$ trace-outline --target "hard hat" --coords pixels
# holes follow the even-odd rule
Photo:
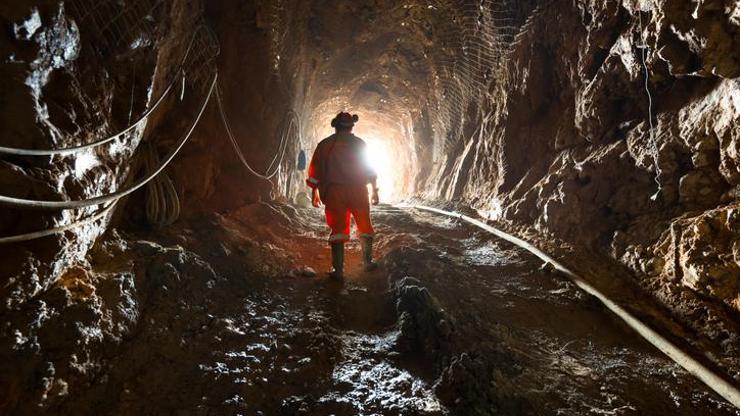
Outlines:
[[[331,122],[331,126],[335,128],[346,128],[353,127],[355,123],[357,123],[359,119],[358,115],[352,115],[346,112],[340,112]]]

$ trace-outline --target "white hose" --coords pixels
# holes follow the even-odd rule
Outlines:
[[[61,233],[65,231],[92,223],[105,217],[109,214],[118,201],[116,201],[104,208],[97,213],[90,217],[79,220],[69,224],[35,232],[27,233],[6,237],[0,237],[0,244],[14,243],[33,240]]]
[[[115,140],[137,128],[142,122],[148,119],[152,112],[156,110],[172,90],[175,84],[179,80],[179,76],[174,78],[152,107],[128,127],[121,131],[105,138],[83,145],[69,147],[57,149],[42,150],[15,148],[0,146],[0,154],[7,154],[23,156],[43,156],[64,155],[77,153],[92,148],[97,147]]]
[[[235,151],[238,158],[248,171],[255,176],[264,180],[269,181],[279,172],[279,168],[282,163],[288,145],[287,140],[287,136],[289,132],[289,128],[294,124],[295,112],[290,112],[291,117],[289,127],[284,127],[281,133],[281,138],[278,149],[271,162],[264,174],[260,173],[253,169],[245,157],[239,146],[238,142],[234,135],[227,117],[225,113],[225,108],[222,99],[222,93],[217,85],[216,92],[216,98],[220,116],[230,142]]]
[[[71,201],[63,201],[31,200],[4,196],[0,196],[0,204],[9,205],[19,207],[41,209],[64,209],[79,208],[101,204],[119,199],[132,193],[145,185],[165,169],[165,168],[174,158],[192,134],[199,122],[213,94],[218,78],[217,72],[214,77],[208,94],[204,101],[194,122],[188,131],[181,139],[177,145],[165,158],[163,162],[157,169],[128,188],[109,194],[83,200]]]
[[[175,75],[165,90],[151,107],[132,124],[119,132],[102,139],[87,144],[56,149],[45,149],[41,150],[31,149],[16,148],[0,146],[0,154],[6,154],[22,156],[45,156],[64,155],[78,153],[91,148],[97,147],[115,140],[132,131],[148,118],[160,105],[171,92],[180,79],[180,73],[184,74],[184,66],[193,47],[197,35],[204,26],[197,28],[193,35],[179,67]]]
[[[674,344],[652,329],[606,296],[579,276],[551,257],[528,242],[491,226],[481,221],[465,215],[457,213],[420,205],[412,205],[415,208],[464,220],[505,240],[527,250],[544,261],[553,265],[555,269],[564,275],[580,288],[596,298],[605,306],[645,339],[674,361],[696,377],[734,406],[740,409],[740,391],[734,386],[683,351]]]
[[[169,225],[175,222],[180,215],[181,207],[178,195],[172,180],[166,172],[162,172],[147,184],[146,190],[145,207],[146,217],[150,224],[162,227]],[[144,150],[143,161],[144,171],[151,171],[160,163],[155,145],[147,143]]]

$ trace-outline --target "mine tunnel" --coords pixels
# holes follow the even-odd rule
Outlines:
[[[219,0],[17,0],[1,2],[0,72],[0,415],[740,415],[740,2],[729,0]],[[327,175],[340,164],[353,173]]]

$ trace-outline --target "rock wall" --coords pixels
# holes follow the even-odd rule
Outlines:
[[[3,133],[2,146],[27,149],[57,149],[89,143],[129,127],[153,103],[167,85],[158,79],[168,77],[159,67],[168,54],[176,54],[179,45],[171,28],[186,25],[195,14],[187,2],[173,2],[163,7],[143,0],[116,19],[117,7],[102,8],[90,15],[97,2],[19,1],[0,5],[2,32],[0,50],[3,87],[0,91],[0,112]],[[127,297],[132,275],[91,274],[88,253],[110,223],[108,217],[57,235],[20,243],[1,245],[0,254],[2,342],[0,348],[3,359],[0,411],[12,413],[17,404],[26,402],[41,405],[47,400],[68,395],[70,383],[90,377],[93,358],[102,348],[102,341],[120,340],[137,318]],[[126,186],[136,169],[136,151],[147,130],[156,128],[157,122],[148,119],[108,144],[73,155],[49,156],[3,156],[0,165],[0,187],[4,196],[42,200],[78,200],[114,192]],[[44,211],[4,207],[0,208],[0,233],[3,237],[69,224],[98,212],[99,207]],[[105,325],[113,321],[119,322],[115,327]]]
[[[481,105],[474,117],[482,121],[481,131],[463,138],[466,150],[454,155],[466,182],[463,187],[440,189],[428,182],[428,194],[463,198],[489,216],[521,225],[531,225],[541,232],[607,254],[630,268],[643,284],[690,325],[710,334],[719,341],[731,343],[740,309],[739,205],[740,95],[740,27],[738,19],[740,8],[736,2],[720,1],[593,2],[594,1],[553,1],[537,8],[514,45],[498,82],[492,83],[493,99]],[[450,164],[435,167],[442,173]]]
[[[294,176],[299,130],[289,127],[294,93],[293,78],[282,78],[274,65],[274,35],[275,25],[270,13],[273,6],[271,1],[249,2],[232,0],[221,2],[205,2],[205,12],[208,24],[213,28],[220,45],[220,53],[217,61],[220,88],[223,94],[224,111],[247,162],[257,173],[265,173],[277,155],[277,173],[268,181],[252,175],[237,157],[229,141],[214,100],[195,139],[174,162],[172,168],[174,180],[180,184],[185,217],[210,212],[237,208],[248,202],[273,199],[289,195],[296,185]],[[286,149],[279,144],[286,135]]]
[[[430,199],[463,200],[491,218],[525,226],[614,258],[631,269],[645,287],[689,322],[706,329],[717,315],[727,324],[740,310],[738,238],[740,80],[738,4],[730,1],[611,1],[561,0],[513,2],[485,0],[471,4],[440,0],[433,2],[407,2],[402,7],[382,1],[305,3],[281,1],[277,14],[290,23],[279,59],[305,87],[295,95],[312,145],[324,136],[326,120],[342,107],[358,111],[375,133],[401,132],[386,138],[397,155],[398,177],[406,193]],[[712,312],[687,307],[686,303],[711,305]]]
[[[270,20],[261,17],[271,4],[231,1],[214,10],[197,1],[38,1],[17,1],[0,5],[0,50],[3,87],[0,91],[0,116],[3,133],[0,146],[30,149],[56,149],[93,142],[130,126],[172,86],[163,103],[136,128],[105,145],[74,155],[43,157],[1,155],[0,162],[0,194],[19,198],[57,200],[78,200],[123,190],[148,173],[144,162],[153,148],[162,159],[188,131],[202,106],[217,67],[221,70],[221,90],[237,139],[256,170],[267,168],[290,104],[286,88],[279,83],[272,65],[272,38]],[[60,234],[26,242],[0,245],[0,300],[0,358],[0,413],[34,414],[41,410],[63,414],[95,411],[77,408],[67,399],[90,388],[106,364],[106,356],[136,333],[150,292],[161,290],[166,275],[172,278],[172,261],[211,280],[214,272],[194,254],[173,245],[166,268],[148,270],[154,258],[163,253],[155,243],[135,244],[143,262],[140,268],[125,256],[132,247],[113,227],[144,233],[156,228],[145,219],[151,191],[147,187],[120,201],[110,216]],[[272,184],[251,177],[233,154],[213,99],[190,140],[165,171],[179,195],[182,219],[190,218],[287,193],[296,149],[287,147]],[[0,211],[0,236],[15,235],[68,224],[100,212],[98,207],[43,211],[1,206]],[[182,287],[186,292],[201,293],[201,289]]]
[[[6,29],[2,45],[4,87],[0,115],[3,119],[3,146],[31,149],[62,148],[91,142],[121,130],[147,108],[161,88],[152,84],[159,55],[152,46],[165,34],[159,28],[148,25],[129,27],[127,33],[100,32],[96,20],[83,18],[84,9],[72,10],[72,3],[47,2],[15,2],[2,6],[3,25]],[[131,158],[146,128],[145,122],[106,146],[86,151],[80,154],[44,157],[24,156],[4,156],[0,170],[3,195],[29,199],[76,200],[113,192],[122,186],[131,170]],[[2,274],[9,283],[2,288],[3,309],[15,307],[46,289],[74,263],[81,261],[97,237],[104,231],[107,221],[78,228],[68,233],[28,243],[3,246]],[[0,222],[1,235],[12,235],[67,224],[97,212],[97,207],[74,210],[38,211],[3,207]],[[166,18],[175,8],[159,8],[137,18]]]
[[[275,153],[290,105],[288,94],[272,67],[272,27],[265,11],[270,9],[270,3],[246,4],[234,1],[211,11],[198,1],[161,2],[152,0],[137,0],[124,4],[78,0],[72,2],[26,1],[0,6],[5,35],[0,44],[4,84],[0,106],[4,135],[2,146],[27,149],[56,149],[89,143],[117,132],[135,123],[171,87],[167,96],[149,117],[110,143],[75,154],[45,157],[4,155],[0,162],[0,187],[4,196],[46,200],[78,200],[107,194],[126,188],[148,173],[144,161],[153,148],[160,159],[170,152],[191,126],[205,98],[217,67],[222,70],[219,86],[236,138],[254,169],[264,171]],[[246,202],[274,198],[296,187],[293,165],[297,152],[296,146],[283,149],[272,183],[251,176],[234,154],[213,99],[195,132],[166,171],[180,199],[181,217],[234,208]],[[116,215],[43,239],[3,246],[0,274],[10,282],[0,292],[4,308],[12,309],[54,285],[71,266],[85,263],[86,254],[111,221],[131,227],[147,226],[146,212],[150,190],[146,188],[117,203]],[[0,206],[0,236],[15,235],[73,223],[99,213],[101,206],[70,210],[36,210]]]

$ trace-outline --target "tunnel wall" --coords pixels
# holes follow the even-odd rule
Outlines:
[[[122,190],[149,172],[144,164],[150,147],[163,159],[188,130],[202,107],[217,67],[221,72],[219,87],[231,126],[252,168],[263,173],[276,153],[281,155],[271,182],[252,176],[234,154],[213,98],[192,136],[165,172],[179,196],[180,218],[231,209],[249,202],[280,197],[296,190],[299,175],[295,170],[297,128],[288,129],[292,84],[281,81],[272,64],[272,23],[269,2],[243,4],[237,1],[221,5],[231,13],[214,12],[197,1],[166,2],[143,0],[121,3],[78,0],[72,2],[26,1],[1,6],[5,38],[2,43],[4,86],[2,92],[3,146],[31,149],[57,149],[91,142],[128,127],[155,102],[172,82],[171,94],[138,127],[110,143],[76,154],[57,156],[4,156],[0,165],[0,184],[5,196],[42,200],[79,200]],[[145,188],[118,202],[106,218],[50,237],[3,246],[1,270],[11,283],[2,287],[3,307],[12,309],[49,288],[73,265],[83,263],[94,242],[111,224],[136,228],[159,228],[145,216],[150,190]],[[71,210],[35,210],[2,206],[0,210],[0,235],[7,236],[42,230],[83,220],[101,211],[97,206]],[[292,135],[282,152],[278,145],[282,134]],[[180,64],[184,70],[181,84]]]
[[[707,331],[721,343],[734,337],[733,321],[740,310],[740,164],[738,157],[740,142],[740,64],[736,50],[740,49],[740,5],[719,1],[697,2],[682,1],[626,2],[554,1],[533,9],[513,43],[505,64],[489,87],[489,97],[479,101],[472,117],[481,128],[465,133],[450,156],[436,167],[421,191],[428,197],[459,198],[480,210],[485,216],[533,228],[543,233],[613,257],[633,271],[642,285],[676,313],[687,325]],[[642,51],[649,76],[646,90]]]
[[[88,143],[126,128],[155,103],[171,82],[175,86],[165,100],[140,126],[110,143],[77,155],[41,157],[3,155],[0,164],[0,188],[4,196],[41,200],[79,200],[122,190],[150,172],[144,165],[152,147],[162,159],[191,126],[203,104],[217,66],[221,71],[221,91],[235,134],[254,169],[264,171],[272,158],[292,104],[288,86],[281,84],[272,64],[272,28],[269,2],[223,2],[228,13],[210,9],[211,2],[138,0],[124,2],[79,0],[69,1],[9,1],[0,5],[0,50],[3,85],[0,91],[1,146],[34,149],[54,149]],[[163,269],[141,269],[123,254],[133,249],[141,260],[164,255],[168,266],[184,267],[207,280],[213,278],[211,267],[183,250],[164,250],[156,244],[136,242],[130,235],[164,232],[169,228],[148,221],[146,211],[151,191],[145,188],[123,199],[102,219],[55,235],[26,242],[0,245],[0,318],[2,325],[0,332],[0,413],[33,414],[46,410],[63,414],[90,412],[83,400],[68,400],[89,389],[106,365],[106,356],[135,332],[146,303],[159,301],[151,295],[162,288]],[[293,161],[298,151],[294,141],[287,145],[272,183],[250,176],[227,140],[213,99],[191,137],[165,172],[180,197],[180,220],[227,210],[246,203],[276,198],[296,187]],[[0,210],[0,236],[16,235],[68,224],[100,212],[96,207],[74,210],[35,210],[2,206]],[[193,45],[183,65],[184,79],[179,70],[189,46]]]
[[[643,287],[675,312],[686,324],[712,332],[720,340],[740,308],[739,200],[740,195],[738,54],[740,6],[732,2],[551,0],[547,1],[437,1],[429,2],[302,2],[280,1],[272,4],[289,34],[276,44],[293,46],[279,56],[292,77],[299,76],[303,88],[294,103],[304,117],[307,142],[313,145],[330,132],[325,123],[340,109],[351,109],[372,120],[374,128],[404,131],[391,141],[396,152],[411,155],[399,168],[412,166],[407,195],[463,202],[490,218],[505,221],[610,257],[630,269]],[[413,152],[404,151],[404,144],[413,142]]]
[[[156,22],[166,22],[172,28],[182,27],[193,21],[195,13],[187,2],[174,2],[166,6],[153,7],[154,2],[140,1],[124,15],[137,23],[115,18],[114,10],[97,10],[95,15],[89,13],[95,4],[83,1],[73,3],[25,1],[3,4],[1,14],[4,28],[2,109],[4,146],[32,149],[60,148],[87,143],[121,130],[129,125],[155,101],[170,81],[154,83],[157,76],[163,80],[171,75],[156,73],[169,55],[184,54],[174,31]],[[144,123],[111,143],[76,155],[43,157],[4,156],[0,171],[3,195],[29,199],[62,200],[78,200],[116,191],[127,184],[127,177],[137,170],[134,154],[147,128],[154,129],[157,123]],[[25,243],[2,246],[2,274],[9,283],[2,288],[3,308],[16,308],[28,299],[46,290],[74,263],[83,262],[87,251],[109,223],[107,219],[58,235]],[[20,208],[3,207],[0,224],[3,236],[35,231],[74,222],[98,212],[96,207],[73,210],[36,211]]]

